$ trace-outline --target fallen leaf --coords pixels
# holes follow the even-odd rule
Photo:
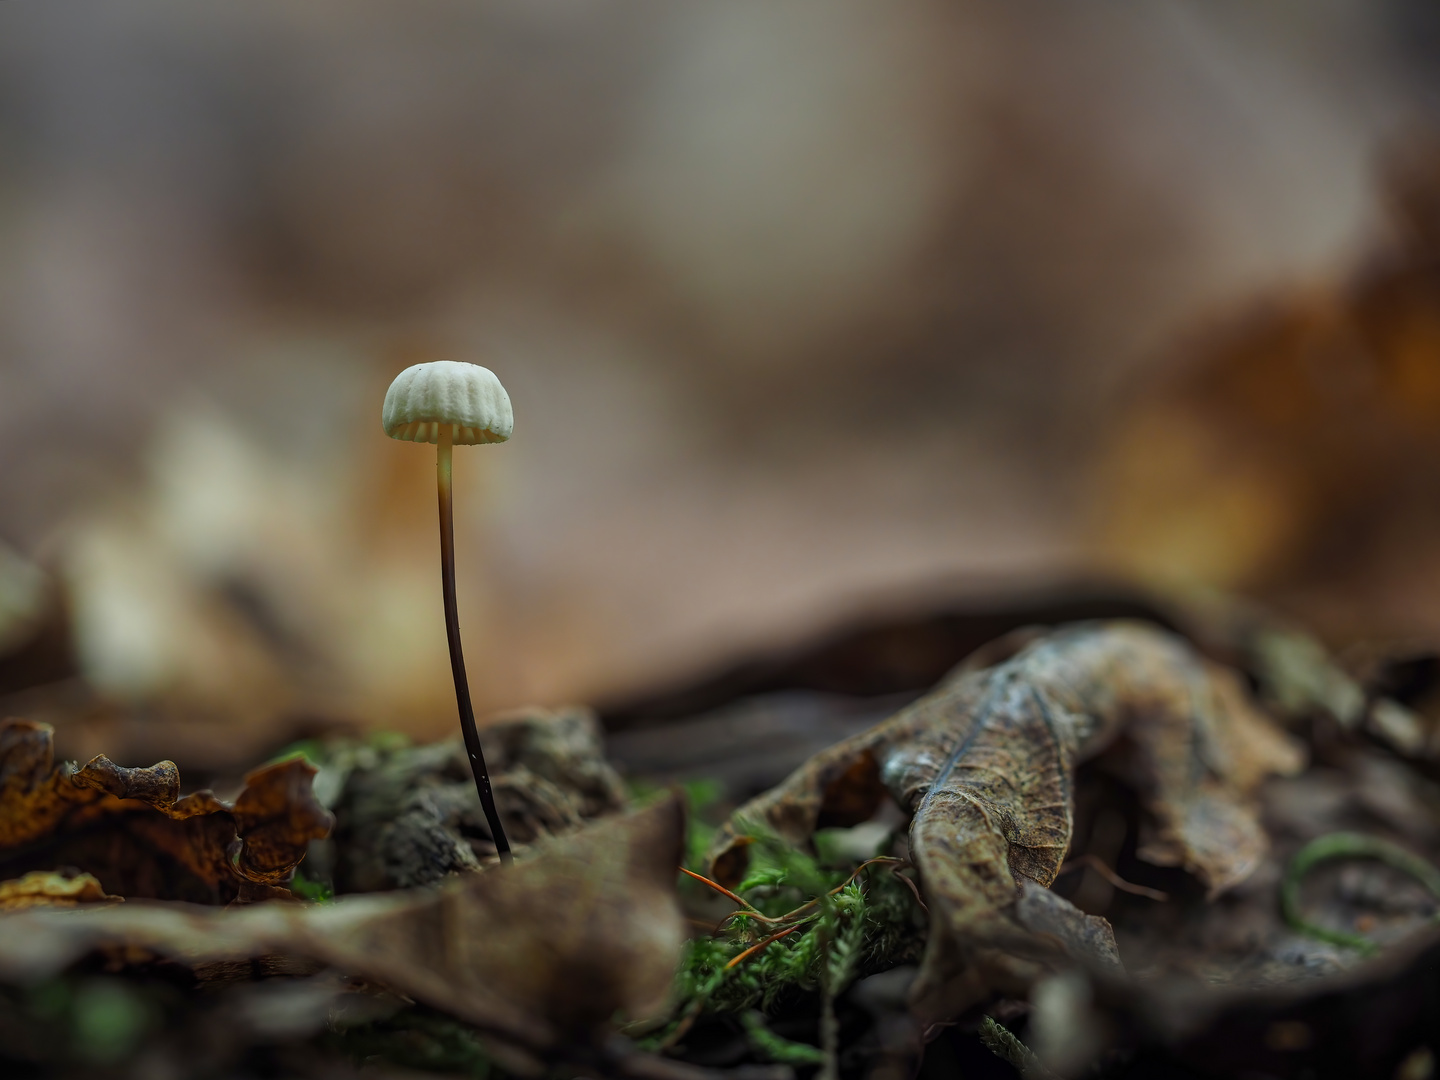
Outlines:
[[[377,983],[544,1055],[578,1040],[599,1040],[616,1013],[638,1020],[665,1007],[686,929],[674,887],[685,833],[683,804],[674,795],[629,815],[611,818],[537,848],[533,856],[508,868],[454,877],[440,888],[343,898],[325,905],[260,904],[224,909],[142,901],[100,910],[55,914],[28,911],[0,917],[0,978],[32,982],[55,974],[97,949],[132,959],[155,955],[196,968],[277,956],[320,964]]]
[[[122,895],[227,902],[248,889],[263,892],[285,881],[305,854],[309,840],[326,836],[334,820],[310,791],[314,768],[301,759],[286,760],[251,772],[233,805],[204,789],[181,797],[178,768],[168,760],[146,768],[122,768],[101,754],[79,769],[72,763],[54,764],[52,728],[45,724],[10,718],[0,723],[0,865],[9,873],[41,866],[74,865],[95,875],[108,890]]]
[[[0,912],[11,911],[40,906],[72,908],[82,903],[115,902],[123,899],[107,894],[93,875],[86,873],[70,876],[51,871],[33,871],[18,879],[0,882]]]
[[[1252,707],[1234,675],[1201,659],[1179,638],[1149,625],[1120,623],[1074,625],[1051,633],[1014,639],[1015,654],[981,671],[965,666],[932,693],[876,727],[819,754],[781,785],[741,808],[719,832],[710,853],[713,877],[729,885],[740,879],[753,829],[771,831],[792,845],[807,845],[816,828],[855,825],[873,815],[887,791],[912,817],[909,848],[921,874],[932,922],[926,957],[911,1000],[928,1020],[945,1019],[995,990],[1020,994],[1039,976],[1077,961],[1105,969],[1119,962],[1112,935],[1105,920],[1086,917],[1057,895],[1032,893],[1051,884],[1069,852],[1073,827],[1073,767],[1104,753],[1106,766],[1134,788],[1145,811],[1141,857],[1156,864],[1182,866],[1217,896],[1245,879],[1260,863],[1268,844],[1253,801],[1256,788],[1268,774],[1296,772],[1304,763],[1299,746]]]

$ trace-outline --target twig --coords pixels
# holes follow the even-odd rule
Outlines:
[[[1064,863],[1057,873],[1057,877],[1084,866],[1088,866],[1099,874],[1115,888],[1130,894],[1141,896],[1160,902],[1166,902],[1169,898],[1167,893],[1128,882],[1122,878],[1094,853],[1087,853]]]
[[[1304,846],[1291,860],[1281,887],[1282,910],[1287,923],[1296,930],[1319,940],[1356,949],[1367,955],[1374,955],[1380,948],[1374,941],[1361,935],[1317,925],[1305,919],[1301,911],[1299,894],[1301,882],[1308,871],[1320,862],[1344,858],[1367,858],[1374,859],[1412,876],[1423,884],[1431,893],[1440,899],[1440,871],[1429,862],[1394,844],[1374,836],[1347,832],[1336,832],[1319,837]]]
[[[732,969],[743,961],[766,947],[773,942],[788,935],[801,927],[805,923],[798,923],[775,934],[748,948],[729,960],[725,966],[726,970]]]
[[[699,1015],[709,995],[707,991],[698,995],[690,1004],[674,1029],[655,1046],[656,1053],[663,1053],[673,1048],[688,1031]]]
[[[748,914],[759,915],[756,909],[737,894],[708,878],[680,866],[681,872],[700,882],[730,899],[744,908]]]
[[[695,1022],[714,988],[719,983],[716,979],[692,1000],[674,1029],[655,1047],[656,1051],[662,1053],[673,1048]],[[794,932],[804,926],[806,922],[800,922],[782,930],[745,950],[729,960],[723,969],[728,971],[766,947],[773,942]]]
[[[979,1036],[983,1044],[994,1054],[1010,1064],[1029,1080],[1055,1080],[1055,1076],[1041,1064],[1037,1056],[1019,1038],[987,1014],[982,1021],[979,1031]]]
[[[685,874],[741,905],[742,910],[731,913],[715,928],[717,932],[724,923],[742,914],[753,921],[772,925],[782,924],[782,928],[731,958],[721,970],[730,971],[774,942],[799,930],[821,917],[821,913],[811,911],[815,906],[840,892],[849,885],[867,868],[873,865],[889,865],[909,888],[922,909],[927,910],[914,883],[897,872],[910,864],[903,860],[881,855],[861,863],[841,884],[782,916],[770,917],[762,914],[740,896],[711,879],[682,867],[678,868]],[[718,982],[716,979],[691,1001],[674,1027],[655,1048],[659,1053],[672,1049],[693,1025]],[[826,1055],[821,1071],[833,1078],[836,1074],[834,1047],[838,1042],[838,1029],[827,1042],[828,1051],[818,1051]],[[830,1026],[834,1027],[832,994],[829,1006]],[[690,922],[699,925],[699,919]]]
[[[753,913],[754,909],[747,906],[746,914],[757,921],[773,925],[783,924],[793,919],[804,915],[812,908],[826,897],[836,895],[856,879],[862,871],[872,865],[883,864],[895,864],[902,867],[910,865],[903,860],[887,856],[878,856],[861,863],[855,869],[843,882],[822,896],[813,898],[791,911],[780,916],[769,917]]]
[[[905,877],[901,871],[904,868],[900,866],[891,867],[893,875],[901,881],[908,887],[922,911],[928,915],[928,907],[923,900],[916,884],[912,879]]]

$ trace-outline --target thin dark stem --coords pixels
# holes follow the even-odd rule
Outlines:
[[[454,547],[452,493],[452,435],[447,425],[441,425],[437,462],[443,595],[448,645],[464,742],[484,813],[499,856],[505,865],[511,862],[510,846],[497,811],[475,721],[464,664],[458,618],[454,572]]]

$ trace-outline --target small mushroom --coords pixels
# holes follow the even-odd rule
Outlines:
[[[497,811],[474,717],[462,653],[455,588],[452,489],[452,446],[503,442],[510,437],[514,423],[510,398],[496,376],[487,368],[463,362],[439,361],[411,366],[398,374],[387,391],[381,417],[386,435],[399,440],[438,444],[437,463],[443,598],[451,665],[465,746],[485,816],[502,863],[511,861],[510,847]]]

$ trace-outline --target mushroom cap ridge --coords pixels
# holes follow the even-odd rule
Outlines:
[[[437,361],[411,366],[397,375],[387,391],[382,412],[383,427],[388,436],[407,441],[436,443],[442,425],[452,426],[452,443],[459,445],[502,442],[509,438],[513,429],[513,413],[509,396],[493,372],[481,366],[463,362]]]

